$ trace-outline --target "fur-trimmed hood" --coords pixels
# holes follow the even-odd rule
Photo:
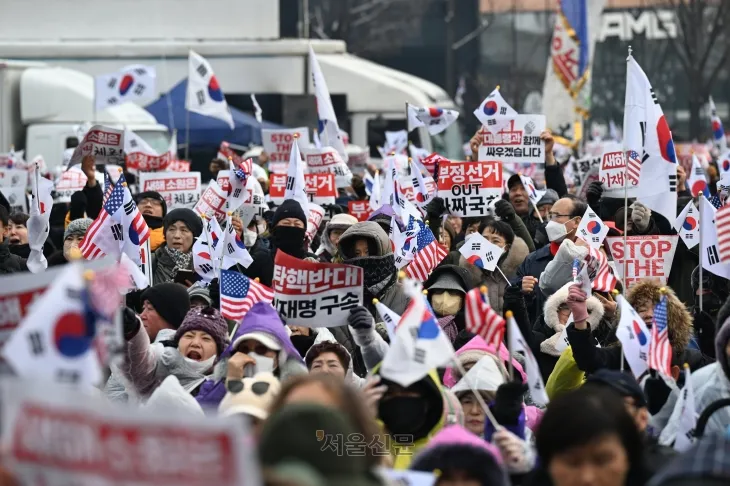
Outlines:
[[[648,300],[654,307],[659,302],[661,294],[660,290],[663,286],[667,291],[667,322],[669,338],[675,356],[681,355],[689,343],[693,332],[692,317],[686,307],[678,298],[674,292],[670,287],[661,285],[648,279],[644,279],[639,281],[632,286],[627,293],[626,297],[632,307],[637,308],[638,304]],[[646,323],[650,326],[653,323]]]
[[[568,299],[569,289],[572,282],[565,285],[547,299],[544,308],[544,316],[545,324],[556,331],[559,324],[558,309],[562,303],[566,303]],[[586,304],[589,315],[587,321],[593,330],[597,329],[603,319],[604,313],[604,308],[600,301],[592,295],[587,298]]]

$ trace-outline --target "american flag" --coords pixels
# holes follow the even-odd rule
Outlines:
[[[480,288],[474,288],[467,293],[465,305],[466,313],[466,330],[481,336],[490,345],[497,350],[502,342],[505,331],[506,321],[487,304],[485,297]]]
[[[418,227],[418,231],[416,237],[416,247],[414,259],[406,268],[406,274],[409,278],[418,280],[422,282],[426,281],[429,275],[436,266],[447,256],[448,252],[444,247],[437,242],[431,230],[420,220],[415,220]]]
[[[221,314],[225,319],[240,320],[254,304],[261,301],[271,303],[274,297],[273,290],[253,280],[242,274],[235,271],[221,269],[220,286],[220,306]]]
[[[617,284],[617,279],[608,264],[607,258],[600,250],[590,247],[588,247],[589,253],[585,260],[595,259],[598,263],[598,268],[596,274],[592,280],[592,289],[597,291],[606,292],[612,292]]]
[[[730,205],[719,208],[716,212],[715,221],[717,232],[719,257],[721,261],[726,263],[730,263]]]
[[[627,173],[628,179],[638,186],[639,182],[641,173],[641,157],[635,150],[631,150],[626,152],[627,160]]]
[[[662,295],[659,302],[656,306],[654,312],[654,322],[651,332],[651,339],[649,347],[648,360],[648,364],[649,368],[654,369],[666,376],[671,376],[671,370],[672,350],[668,335],[667,320],[667,299],[666,295]]]
[[[109,267],[95,272],[91,283],[88,287],[91,306],[105,317],[109,319],[120,306],[122,302],[122,293],[127,291],[131,285],[131,277],[122,263],[114,263]]]
[[[722,207],[722,203],[718,195],[714,195],[709,199],[708,200],[712,205],[715,209],[719,209]]]
[[[102,209],[97,217],[88,229],[79,248],[83,256],[87,260],[91,260],[101,258],[112,251],[113,248],[118,248],[119,244],[114,235],[110,229],[113,225],[112,216],[115,213],[122,207],[124,200],[124,187],[120,180],[113,186],[109,186]]]
[[[573,263],[572,272],[572,278],[573,282],[575,282],[578,276],[580,270],[581,262],[580,264],[580,259],[576,258]]]

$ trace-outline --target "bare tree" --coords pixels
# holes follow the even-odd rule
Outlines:
[[[702,108],[706,103],[713,87],[722,70],[727,68],[730,57],[730,34],[727,27],[730,22],[730,0],[662,0],[654,8],[671,7],[675,12],[679,28],[676,37],[668,34],[673,51],[677,58],[687,79],[690,88],[687,93],[690,117],[689,130],[690,137],[700,139],[702,132],[702,122],[700,116]],[[663,22],[659,23],[666,32],[670,27]]]

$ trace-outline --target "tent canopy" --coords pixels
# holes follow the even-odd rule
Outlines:
[[[224,140],[236,145],[261,144],[261,128],[284,128],[279,125],[265,121],[260,123],[251,115],[229,106],[236,127],[232,131],[229,125],[220,119],[204,116],[193,112],[189,112],[189,123],[190,149],[217,148]],[[184,79],[146,108],[156,119],[159,123],[177,129],[177,141],[179,146],[183,146],[186,142],[186,123],[188,123],[188,116],[185,104],[187,85],[187,79]],[[170,120],[170,112],[168,104],[168,96],[172,110],[172,124]]]

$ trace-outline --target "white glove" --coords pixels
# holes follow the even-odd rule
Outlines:
[[[635,202],[629,207],[632,209],[632,213],[631,218],[633,223],[637,230],[642,232],[647,230],[649,227],[651,214],[652,214],[651,210],[644,205],[639,202]]]
[[[492,441],[499,449],[506,465],[508,473],[513,474],[524,474],[532,470],[535,464],[535,455],[528,443],[506,429],[502,429],[493,434]]]

